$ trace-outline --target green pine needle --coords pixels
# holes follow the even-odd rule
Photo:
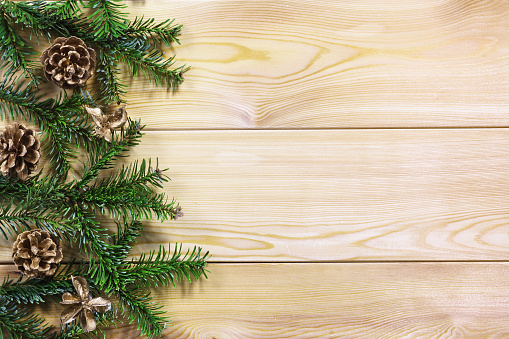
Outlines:
[[[126,21],[127,14],[121,11],[128,6],[124,4],[121,4],[122,0],[89,0],[85,7],[95,9],[95,12],[90,17],[91,21],[91,25],[95,31],[94,35],[97,37],[106,36],[111,39],[114,39],[120,37],[128,27]]]
[[[174,90],[183,82],[183,73],[189,69],[184,65],[177,68],[171,68],[175,63],[175,56],[165,59],[164,53],[154,48],[150,45],[145,43],[141,43],[137,40],[133,40],[128,42],[120,42],[114,46],[115,55],[117,59],[127,64],[129,72],[133,78],[140,74],[152,81],[158,86],[165,86],[169,89]]]
[[[174,43],[180,44],[180,43],[177,37],[182,29],[182,25],[178,25],[174,23],[174,19],[169,19],[157,24],[153,18],[147,19],[136,17],[134,21],[129,23],[128,29],[124,32],[129,36],[133,37],[141,41],[146,41],[147,38],[152,38],[151,44],[155,46],[162,41],[167,47],[171,47],[171,43],[176,42]]]
[[[29,310],[20,306],[16,303],[7,301],[3,296],[0,296],[0,339],[4,338],[4,332],[7,337],[5,338],[16,339],[38,339],[49,334],[51,327],[44,323],[44,319],[35,315],[30,314]]]
[[[198,280],[202,275],[207,278],[205,267],[210,253],[201,254],[201,248],[196,247],[190,252],[182,253],[182,245],[175,245],[173,255],[162,246],[156,251],[151,251],[148,255],[142,254],[139,259],[133,261],[122,268],[122,274],[125,280],[131,283],[147,287],[168,286],[184,280],[191,282],[191,276]]]
[[[38,84],[40,81],[39,77],[35,74],[35,64],[30,58],[37,54],[26,40],[19,36],[15,29],[9,24],[4,6],[0,5],[0,37],[3,37],[0,41],[0,69],[3,73],[5,79],[16,76],[17,73],[22,72],[25,78],[29,78],[31,83]]]
[[[4,298],[7,302],[14,302],[19,304],[23,303],[28,304],[38,304],[47,302],[47,297],[52,296],[56,296],[60,298],[62,294],[67,292],[71,293],[75,293],[73,286],[69,281],[59,280],[52,280],[30,279],[23,281],[21,275],[18,280],[15,280],[6,278],[0,287],[0,298]]]
[[[100,92],[101,96],[99,100],[105,104],[115,103],[119,105],[127,102],[122,98],[126,93],[126,86],[119,80],[120,68],[116,65],[117,62],[113,55],[109,52],[104,50],[99,50],[99,63],[96,70],[97,76],[97,80],[100,84]]]
[[[106,337],[100,328],[92,333],[84,333],[77,321],[65,325],[60,332],[49,334],[50,327],[44,324],[44,319],[32,314],[25,305],[59,301],[62,293],[73,292],[71,275],[86,277],[93,293],[117,298],[120,312],[137,325],[142,334],[152,338],[161,335],[169,318],[160,305],[154,302],[148,288],[159,286],[174,286],[177,282],[207,277],[205,267],[209,257],[208,252],[202,255],[200,247],[184,253],[181,245],[176,245],[172,252],[164,246],[134,259],[127,259],[143,228],[140,218],[164,220],[175,219],[181,215],[178,203],[157,192],[169,180],[161,169],[152,166],[150,160],[142,160],[101,175],[114,167],[116,159],[127,156],[127,152],[141,141],[143,127],[140,122],[131,120],[118,132],[114,132],[110,143],[94,135],[95,126],[83,108],[126,103],[127,85],[121,80],[122,62],[133,79],[140,74],[157,84],[174,90],[183,80],[182,74],[188,69],[184,66],[175,67],[175,56],[167,57],[157,48],[162,42],[167,46],[179,42],[177,37],[182,27],[170,19],[157,23],[154,19],[136,18],[132,21],[128,20],[122,0],[97,0],[17,1],[5,0],[0,3],[0,119],[24,120],[40,129],[44,155],[52,172],[46,176],[35,174],[25,181],[0,175],[0,233],[5,238],[12,238],[26,230],[36,228],[44,229],[84,252],[85,260],[75,260],[60,267],[54,276],[43,279],[5,279],[0,286],[0,338],[49,338]],[[56,98],[43,99],[38,87],[41,66],[36,60],[38,55],[30,43],[50,42],[57,36],[78,36],[97,51],[98,58],[95,81],[99,86],[92,99],[85,88],[78,88],[71,94],[63,90]],[[117,224],[117,233],[113,232],[101,225],[96,216],[107,212]],[[83,170],[70,176],[71,164],[84,152],[87,156]],[[117,322],[115,311],[96,315],[99,326]],[[30,32],[29,40],[18,34],[21,29]],[[82,7],[93,13],[85,17]]]
[[[156,337],[160,337],[166,325],[170,321],[168,317],[164,316],[165,312],[161,310],[162,306],[154,301],[149,291],[140,288],[135,285],[131,285],[129,289],[116,292],[115,294],[121,305],[122,316],[128,315],[130,323],[137,322],[137,329],[141,331],[141,335],[146,335],[150,338]]]

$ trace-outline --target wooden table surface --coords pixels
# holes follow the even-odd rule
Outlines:
[[[145,233],[134,250],[133,256],[175,241],[187,247],[198,245],[212,253],[209,279],[156,290],[156,299],[165,305],[173,320],[163,338],[509,338],[509,1],[496,0],[128,0],[131,16],[142,15],[160,20],[171,18],[184,25],[180,45],[167,52],[177,54],[178,63],[192,66],[179,90],[173,94],[140,78],[132,82],[128,96],[130,117],[141,117],[148,131],[128,161],[156,156],[171,178],[164,190],[179,201],[186,216],[174,222],[147,222]],[[9,240],[0,243],[1,277],[11,270]],[[127,324],[109,332],[109,338],[139,338],[134,327]],[[52,306],[44,312],[56,324],[61,308]]]

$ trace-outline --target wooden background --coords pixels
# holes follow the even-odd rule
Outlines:
[[[185,216],[177,221],[147,223],[146,232],[133,254],[137,255],[167,243],[182,242],[186,248],[198,245],[213,253],[209,279],[159,290],[155,293],[174,320],[163,337],[172,338],[509,338],[509,147],[509,1],[498,0],[135,0],[128,2],[131,14],[159,19],[174,18],[183,25],[181,44],[167,53],[176,53],[179,63],[192,66],[178,92],[169,93],[140,78],[130,85],[128,113],[141,118],[149,130],[129,160],[156,156],[173,180],[164,189],[181,203]],[[111,331],[108,338],[139,338],[138,332],[127,324]],[[1,245],[2,276],[11,270],[8,241]],[[60,309],[57,305],[45,313],[57,324]]]

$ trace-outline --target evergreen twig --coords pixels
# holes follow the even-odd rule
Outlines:
[[[179,41],[177,37],[182,27],[170,19],[157,23],[152,19],[139,18],[129,21],[123,11],[126,7],[121,0],[61,0],[50,2],[39,0],[24,2],[5,0],[0,2],[0,69],[0,118],[24,119],[40,128],[44,145],[44,152],[55,175],[44,176],[37,174],[24,181],[0,175],[0,232],[6,239],[32,227],[44,229],[85,251],[85,260],[78,260],[61,267],[54,276],[43,279],[5,279],[0,286],[0,339],[5,332],[11,338],[50,338],[105,337],[100,329],[86,334],[76,322],[65,325],[59,333],[49,334],[50,326],[44,324],[44,319],[30,313],[22,304],[39,304],[49,300],[56,301],[62,293],[73,291],[70,275],[78,275],[86,278],[94,292],[117,298],[120,304],[119,310],[133,322],[137,322],[141,333],[151,337],[160,336],[169,318],[157,303],[153,302],[149,287],[173,285],[185,279],[206,277],[205,266],[209,256],[198,248],[184,254],[177,244],[172,252],[164,247],[134,259],[127,259],[143,228],[139,218],[175,219],[181,212],[175,200],[167,201],[166,195],[156,192],[168,179],[158,167],[145,160],[122,167],[98,181],[100,173],[113,167],[115,160],[126,155],[127,150],[139,143],[143,127],[139,121],[128,120],[128,124],[119,132],[114,133],[111,144],[93,135],[94,128],[84,110],[84,106],[96,106],[96,101],[105,105],[125,103],[126,85],[120,79],[121,68],[117,62],[124,62],[132,78],[142,74],[157,85],[173,89],[183,81],[182,74],[188,69],[184,66],[175,67],[175,57],[166,58],[158,46],[161,42],[168,46]],[[80,89],[71,94],[64,91],[56,98],[43,99],[37,87],[39,79],[33,57],[37,54],[32,47],[17,31],[25,28],[39,41],[40,36],[49,39],[56,35],[80,37],[98,51],[97,81],[99,85],[99,98],[92,100],[86,90]],[[89,154],[80,178],[67,178],[80,149]],[[97,221],[96,214],[107,212],[116,220],[118,232],[112,233]],[[98,323],[104,325],[113,324],[116,320],[115,311],[96,316]],[[84,7],[93,11],[89,19],[80,10]]]
[[[153,298],[150,295],[150,291],[147,291],[135,285],[130,285],[130,287],[127,291],[121,290],[116,292],[115,294],[121,305],[122,316],[128,315],[130,323],[137,322],[137,329],[140,330],[141,334],[151,337],[160,337],[164,328],[169,320],[168,316],[164,316],[165,312],[161,310],[162,306],[159,304],[152,301]]]
[[[201,248],[196,247],[190,252],[188,251],[182,255],[182,246],[175,245],[173,255],[162,246],[156,251],[151,251],[148,255],[142,254],[139,259],[135,259],[129,264],[123,267],[124,279],[129,282],[147,287],[157,287],[159,284],[165,286],[171,285],[175,286],[175,283],[185,280],[191,281],[192,275],[197,281],[203,274],[206,278],[206,271],[204,268],[209,257],[209,253],[201,254]]]
[[[134,78],[139,74],[143,74],[147,78],[152,81],[158,86],[165,86],[169,89],[175,89],[183,80],[183,73],[189,69],[185,65],[172,69],[175,62],[175,57],[173,56],[167,59],[164,58],[164,53],[154,48],[149,44],[141,43],[137,40],[133,40],[128,42],[118,44],[114,46],[115,55],[118,60],[126,63],[130,74]]]
[[[3,37],[0,41],[0,70],[2,70],[5,78],[14,77],[18,72],[22,72],[24,76],[30,79],[31,83],[38,84],[40,80],[35,73],[35,67],[33,61],[30,60],[31,57],[37,54],[26,40],[22,38],[10,24],[9,24],[7,8],[5,8],[5,3],[0,4],[0,37]]]
[[[113,162],[116,158],[121,157],[123,153],[129,150],[129,148],[137,145],[142,135],[141,131],[143,128],[139,121],[134,121],[128,118],[127,127],[122,128],[118,136],[113,139],[111,145],[105,144],[100,147],[98,147],[96,152],[91,152],[89,155],[89,163],[85,168],[82,178],[76,183],[75,188],[80,189],[86,186],[93,180],[97,178],[99,171],[111,168]]]
[[[72,159],[76,158],[77,148],[83,143],[88,152],[105,143],[92,135],[93,128],[84,112],[83,105],[88,103],[87,99],[77,93],[71,96],[63,95],[56,99],[51,98],[41,101],[41,95],[32,87],[24,87],[21,81],[16,85],[12,82],[5,80],[0,83],[0,115],[2,119],[7,115],[14,119],[22,118],[31,122],[36,121],[41,129],[43,141],[48,140],[44,147],[45,153],[57,175],[61,177],[69,171]]]
[[[9,279],[6,278],[0,288],[0,297],[2,297],[8,302],[12,302],[30,304],[39,304],[47,301],[46,297],[56,295],[59,297],[66,292],[72,293],[74,292],[72,284],[68,281],[62,280],[53,280],[29,279],[23,282],[20,276],[19,280]]]
[[[120,217],[137,219],[143,217],[151,220],[153,212],[159,220],[163,221],[169,219],[174,219],[177,213],[174,199],[169,203],[166,202],[166,197],[164,193],[157,193],[149,186],[158,187],[162,187],[162,182],[168,181],[161,170],[151,168],[150,164],[143,160],[139,166],[135,163],[129,166],[123,166],[119,172],[114,172],[106,178],[92,185],[81,195],[82,202],[86,208],[98,208],[103,214],[107,208],[113,218],[121,219]]]
[[[100,101],[106,104],[115,103],[119,105],[126,102],[123,97],[126,93],[126,87],[119,79],[120,70],[113,55],[109,52],[104,50],[99,50],[99,63],[96,71],[97,73],[97,79],[100,83],[100,95],[101,93]]]
[[[114,39],[122,35],[128,27],[126,23],[126,14],[120,11],[128,6],[121,4],[122,0],[89,0],[85,7],[95,9],[95,12],[90,17],[91,21],[91,25],[95,31],[94,35],[97,37],[106,35],[109,39]]]
[[[51,327],[44,323],[44,319],[30,313],[28,309],[20,307],[17,303],[8,301],[2,296],[0,296],[0,336],[4,331],[8,336],[8,338],[15,339],[38,339],[47,335],[51,329]]]
[[[180,43],[177,37],[182,29],[182,25],[175,24],[173,19],[169,19],[157,24],[153,18],[147,19],[136,17],[134,21],[130,22],[125,32],[126,35],[136,38],[140,41],[144,41],[148,38],[152,39],[152,45],[158,45],[162,41],[169,48],[173,42],[180,44]]]

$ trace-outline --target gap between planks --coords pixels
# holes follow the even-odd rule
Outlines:
[[[168,128],[164,129],[160,128],[153,128],[147,127],[142,130],[146,132],[198,132],[202,131],[206,132],[211,131],[229,131],[238,132],[261,131],[320,131],[322,130],[327,131],[332,130],[339,131],[343,130],[347,131],[352,130],[365,131],[374,130],[442,130],[483,129],[508,129],[509,125],[505,126],[461,126],[429,126],[428,127],[414,126],[376,127],[311,127],[307,128],[303,127],[282,127],[272,128],[268,127],[260,128]]]
[[[340,261],[342,260],[330,261],[323,260],[321,261],[208,261],[208,265],[222,265],[226,266],[231,265],[276,265],[280,264],[284,265],[288,264],[293,265],[306,265],[321,264],[354,265],[359,264],[372,265],[413,264],[431,264],[435,263],[440,264],[509,264],[509,260],[399,260],[377,261],[368,261],[364,260],[352,261]],[[12,266],[14,263],[2,261],[0,263],[0,267],[5,266]],[[70,263],[67,261],[62,261],[61,266]]]

